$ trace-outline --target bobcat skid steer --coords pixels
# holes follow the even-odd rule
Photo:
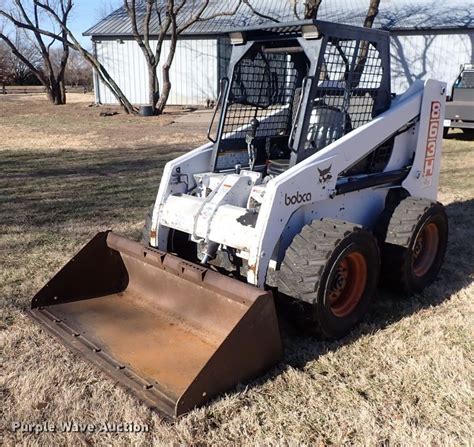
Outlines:
[[[143,244],[129,241],[111,232],[97,234],[33,299],[31,315],[65,343],[133,391],[137,396],[169,417],[181,415],[241,382],[263,373],[281,358],[281,344],[272,291],[300,316],[296,320],[307,330],[329,339],[346,335],[365,314],[381,274],[385,282],[408,292],[419,292],[434,280],[442,263],[447,241],[447,219],[442,205],[436,202],[439,175],[445,101],[445,84],[433,80],[415,83],[403,96],[391,97],[388,33],[317,21],[313,21],[255,27],[229,33],[232,49],[228,77],[222,79],[220,95],[209,131],[210,142],[166,164],[157,197],[146,223]]]

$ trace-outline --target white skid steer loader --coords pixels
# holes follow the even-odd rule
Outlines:
[[[447,219],[443,206],[436,201],[440,167],[446,84],[432,80],[416,83],[404,94],[394,98],[390,90],[389,35],[384,32],[317,21],[305,21],[243,29],[229,34],[233,49],[227,77],[221,80],[220,95],[208,135],[211,142],[167,163],[155,202],[145,224],[143,244],[134,243],[109,232],[99,234],[34,297],[31,315],[63,341],[134,391],[140,398],[170,417],[180,415],[242,381],[257,376],[277,362],[281,354],[280,336],[271,291],[297,310],[298,321],[305,329],[328,339],[346,335],[365,314],[380,279],[409,293],[419,292],[435,279],[443,260],[447,242]]]

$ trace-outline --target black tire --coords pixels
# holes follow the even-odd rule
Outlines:
[[[474,129],[470,128],[465,128],[463,129],[462,129],[464,134],[472,139],[474,139]]]
[[[382,279],[385,284],[408,294],[419,293],[436,279],[442,264],[446,251],[448,236],[448,222],[445,210],[442,204],[425,199],[409,197],[402,200],[394,209],[388,224],[385,241],[381,248],[382,256]]]
[[[278,291],[298,309],[294,316],[301,329],[324,338],[336,339],[346,335],[363,317],[376,290],[380,268],[380,257],[377,241],[371,233],[351,223],[329,219],[322,219],[305,226],[295,237],[287,250],[277,277]]]
[[[168,251],[182,258],[192,262],[197,262],[197,249],[196,244],[190,242],[187,234],[177,230],[171,229],[169,234]],[[142,244],[149,247],[150,239],[150,234],[152,222],[152,217],[154,206],[151,206],[146,215],[144,225],[142,232]]]
[[[446,138],[448,136],[450,128],[448,127],[444,127],[443,130],[443,138]]]

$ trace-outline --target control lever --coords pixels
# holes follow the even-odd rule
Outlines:
[[[248,151],[249,163],[250,170],[253,170],[256,159],[256,150],[253,143],[255,139],[257,130],[260,124],[257,118],[253,118],[250,123],[250,128],[246,135],[245,141],[246,141]]]

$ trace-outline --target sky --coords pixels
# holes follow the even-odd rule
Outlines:
[[[70,20],[70,27],[74,34],[86,48],[90,48],[90,37],[86,37],[82,36],[82,33],[94,25],[102,19],[105,13],[109,13],[123,4],[123,0],[75,0],[74,5],[73,14]]]

